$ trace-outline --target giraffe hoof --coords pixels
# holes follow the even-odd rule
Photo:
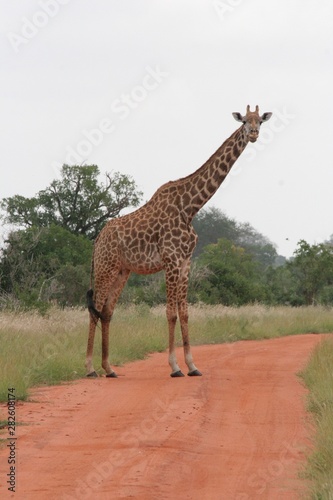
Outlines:
[[[178,371],[172,373],[169,375],[173,378],[182,377],[184,377],[184,374],[180,371],[182,370],[178,370]]]
[[[188,376],[202,376],[202,374],[199,370],[195,369],[197,370],[194,370],[188,373]]]
[[[112,373],[106,374],[107,379],[108,378],[116,378],[118,377],[116,373],[114,372],[110,372]]]
[[[97,378],[98,376],[97,372],[95,371],[92,372],[88,374],[87,375],[88,378]]]

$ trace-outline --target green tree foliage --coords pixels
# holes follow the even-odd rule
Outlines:
[[[325,294],[326,298],[333,295],[331,288],[333,284],[333,246],[324,243],[312,245],[303,240],[298,243],[298,247],[294,253],[294,258],[288,263],[288,267],[292,274],[298,285],[298,294],[306,305],[314,304],[321,301],[321,294]]]
[[[0,254],[0,299],[8,296],[27,307],[42,307],[54,301],[63,305],[85,304],[85,292],[89,285],[92,242],[107,220],[118,215],[123,208],[138,205],[141,195],[132,179],[122,174],[106,175],[104,183],[98,182],[99,170],[96,165],[71,167],[63,165],[60,178],[30,199],[19,195],[4,199],[1,203],[5,221],[20,228],[10,233]],[[313,303],[333,304],[333,240],[319,245],[310,245],[304,240],[300,241],[292,259],[280,266],[276,266],[277,254],[273,245],[249,224],[241,224],[229,218],[216,208],[210,208],[199,212],[193,222],[199,237],[196,253],[192,263],[189,284],[188,297],[190,302],[202,301],[211,304],[240,305],[257,301],[273,304],[289,304],[294,306]],[[165,302],[165,281],[163,273],[151,277],[132,275],[121,299],[125,302],[143,302],[149,305]]]
[[[265,301],[269,304],[276,305],[280,304],[284,305],[297,306],[303,305],[304,301],[303,297],[299,295],[299,282],[289,266],[285,264],[277,267],[269,267],[263,275],[263,281],[266,285],[266,290],[267,296]]]
[[[198,240],[194,255],[195,257],[201,254],[204,248],[211,243],[217,243],[218,238],[223,238],[235,242],[237,239],[238,234],[236,222],[232,219],[227,217],[220,209],[213,207],[200,210],[193,220],[193,225],[195,230],[198,235]]]
[[[212,243],[217,243],[218,239],[223,238],[232,241],[235,245],[243,248],[253,255],[256,261],[259,263],[262,270],[271,265],[275,265],[277,254],[276,250],[272,244],[268,239],[258,232],[248,223],[238,223],[234,220],[228,217],[219,209],[212,207],[200,211],[195,218],[193,222],[194,227],[199,237],[194,256],[200,255],[205,247]]]
[[[333,304],[333,248],[332,244],[324,243],[312,245],[303,240],[300,240],[293,256],[285,265],[276,268],[270,267],[265,273],[263,277],[268,291],[269,299],[269,303],[276,304],[283,304],[295,306],[318,304]]]
[[[94,239],[108,219],[118,216],[121,210],[130,206],[136,207],[139,203],[143,193],[138,192],[134,180],[127,176],[116,172],[112,174],[106,173],[104,183],[100,183],[98,179],[100,173],[97,165],[83,166],[73,166],[63,165],[60,174],[60,179],[52,181],[46,189],[39,191],[32,199],[17,195],[2,200],[1,207],[5,212],[5,222],[24,228],[39,227],[59,226],[74,234],[86,235],[89,239]]]
[[[40,191],[31,199],[18,195],[2,200],[1,205],[4,221],[20,228],[10,233],[2,251],[0,266],[1,290],[3,296],[9,295],[23,305],[30,306],[45,304],[55,300],[62,304],[73,305],[85,302],[85,294],[89,284],[89,280],[92,245],[90,240],[95,238],[109,218],[118,216],[121,210],[130,206],[137,206],[141,197],[133,180],[129,177],[120,173],[106,174],[104,182],[99,182],[99,170],[96,165],[84,166],[73,166],[63,165],[59,179],[55,180],[45,189]]]
[[[143,275],[131,274],[126,287],[121,296],[120,301],[123,303],[144,303],[152,306],[165,303],[166,299],[166,293],[165,274],[163,272],[151,275]],[[200,265],[197,259],[192,260],[189,278],[188,295],[188,301],[191,303],[196,303],[200,298],[200,292],[202,287],[202,283],[211,273],[207,266],[203,265]]]
[[[259,263],[261,270],[266,270],[270,266],[275,266],[278,255],[274,246],[266,237],[259,233],[248,223],[244,223],[240,224],[237,224],[238,230],[238,236],[235,241],[235,244],[245,249],[248,253],[252,254],[255,260]]]
[[[63,304],[73,305],[84,302],[85,293],[89,285],[90,265],[92,249],[92,244],[85,236],[73,234],[61,227],[53,225],[49,227],[34,227],[10,233],[5,247],[2,251],[2,256],[0,265],[1,283],[1,288],[6,294],[10,294],[26,306],[30,306],[55,300]]]
[[[265,291],[263,286],[260,281],[260,275],[257,264],[252,256],[243,248],[235,246],[230,240],[220,238],[217,243],[206,246],[198,260],[199,263],[209,269],[210,273],[202,282],[200,293],[201,300],[210,304],[221,303],[228,305],[240,305],[251,302],[260,301],[264,299],[265,295]]]
[[[127,284],[120,298],[120,302],[126,304],[147,304],[148,306],[152,306],[165,303],[166,299],[166,289],[164,272],[160,272],[152,275],[140,275],[133,273],[131,274]]]

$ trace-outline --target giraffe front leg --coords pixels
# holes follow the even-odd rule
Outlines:
[[[187,295],[188,285],[188,278],[190,266],[190,260],[186,260],[183,264],[181,270],[177,293],[178,312],[180,321],[183,343],[185,363],[187,364],[188,368],[188,376],[201,376],[202,374],[196,367],[193,361],[190,345],[189,337],[188,318],[189,318],[188,311]]]
[[[178,271],[177,269],[175,270],[168,270],[166,273],[167,297],[167,307],[166,312],[168,324],[169,334],[169,364],[172,371],[170,375],[171,377],[175,378],[184,376],[177,362],[175,348],[175,330],[177,319],[177,301],[176,297],[177,293]]]
[[[202,374],[197,368],[194,364],[190,346],[189,337],[188,325],[188,321],[187,302],[179,304],[179,316],[181,325],[181,329],[183,341],[184,354],[185,362],[188,367],[188,376],[201,376]]]
[[[176,307],[176,303],[174,307],[169,307],[169,303],[167,306],[167,316],[169,331],[169,364],[171,368],[172,372],[171,372],[170,376],[174,378],[179,377],[185,377],[181,370],[177,362],[175,348],[175,329],[177,318]]]

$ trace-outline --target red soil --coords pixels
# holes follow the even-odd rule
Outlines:
[[[33,401],[17,405],[16,419],[29,425],[16,427],[17,443],[16,494],[9,494],[6,483],[8,448],[0,448],[0,497],[20,499],[117,499],[134,498],[140,500],[172,499],[176,498],[205,500],[298,499],[305,486],[297,475],[304,462],[310,435],[305,408],[306,391],[296,374],[305,364],[313,348],[324,337],[320,335],[304,335],[264,341],[239,342],[231,345],[202,346],[193,348],[195,362],[203,373],[203,377],[170,378],[166,354],[153,354],[147,360],[131,363],[117,369],[119,379],[85,379],[69,385],[40,388],[33,391],[31,397]]]

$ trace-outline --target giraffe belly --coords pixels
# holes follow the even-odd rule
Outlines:
[[[141,251],[136,254],[132,254],[132,253],[125,250],[122,256],[122,263],[124,267],[128,269],[132,272],[139,274],[152,274],[161,271],[164,267],[161,257],[158,251],[149,251],[146,247],[145,251]]]

